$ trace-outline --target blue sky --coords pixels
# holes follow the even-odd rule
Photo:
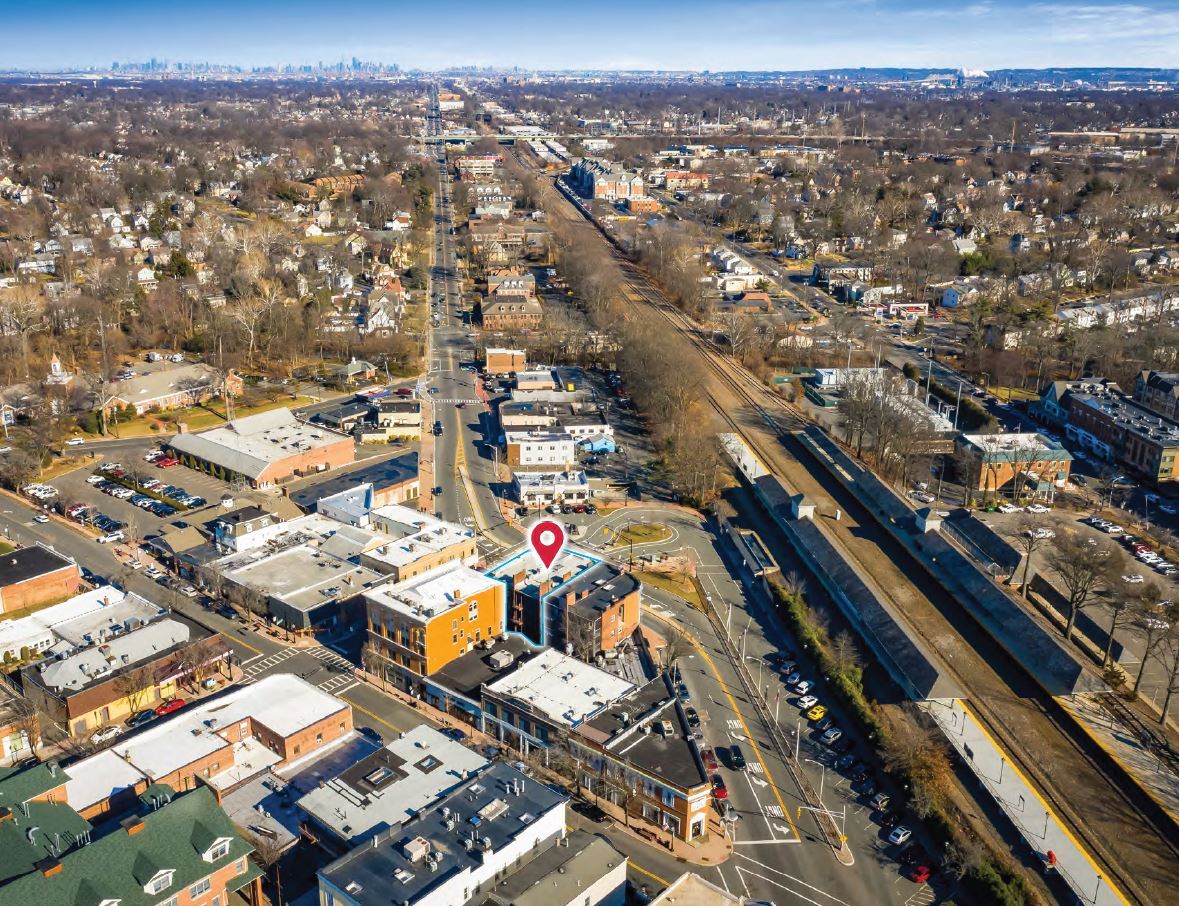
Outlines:
[[[532,0],[333,2],[329,0],[200,0],[168,3],[157,0],[48,0],[0,0],[7,34],[0,66],[49,68],[148,59],[249,64],[333,62],[354,57],[423,68],[468,64],[544,68],[798,69],[864,66],[937,66],[981,68],[1101,65],[1179,67],[1179,0],[843,0]]]

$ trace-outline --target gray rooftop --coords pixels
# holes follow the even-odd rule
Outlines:
[[[605,612],[610,606],[626,596],[641,589],[641,581],[611,562],[603,560],[584,570],[555,589],[555,597],[562,597],[571,592],[575,594],[576,598],[574,609],[593,613],[599,615]]]
[[[1120,429],[1154,444],[1165,446],[1179,446],[1179,425],[1118,394],[1107,393],[1070,393],[1069,398],[1081,405],[1100,412],[1111,418]]]
[[[578,830],[569,834],[563,844],[546,849],[498,884],[488,896],[488,902],[503,906],[550,906],[555,903],[571,903],[584,896],[584,892],[627,861],[627,857],[619,852],[606,840],[583,830]]]
[[[349,489],[363,483],[370,483],[378,493],[386,489],[418,478],[418,453],[413,452],[368,464],[362,467],[335,473],[333,477],[314,481],[289,490],[289,498],[304,511],[314,511],[317,500]]]
[[[495,763],[482,774],[458,787],[452,794],[406,825],[374,837],[371,844],[359,847],[321,870],[320,877],[340,890],[348,889],[350,898],[364,906],[382,906],[419,901],[463,872],[476,872],[482,865],[482,841],[485,837],[494,853],[505,848],[539,817],[564,806],[567,797],[526,776],[507,764]],[[425,840],[435,860],[432,868],[423,857],[413,861],[407,847],[419,838]],[[441,808],[450,808],[450,828]],[[472,836],[480,842],[476,847],[471,844]]]
[[[357,845],[378,833],[403,824],[488,765],[487,759],[425,724],[420,724],[383,748],[367,755],[300,799],[296,805],[348,845]]]
[[[631,697],[613,704],[577,730],[578,735],[596,742],[615,755],[622,755],[637,768],[662,778],[684,791],[708,782],[696,744],[692,739],[679,705],[663,677],[657,677],[642,687]],[[652,729],[644,734],[643,728],[662,720],[670,720],[674,727],[674,736],[666,737]]]
[[[531,655],[536,649],[527,639],[516,633],[508,633],[505,641],[497,640],[491,650],[475,649],[448,663],[445,667],[430,676],[432,682],[475,701],[479,701],[481,697],[481,686],[506,674],[508,668],[497,668],[492,665],[493,654],[505,652],[512,657],[513,664],[523,656]]]

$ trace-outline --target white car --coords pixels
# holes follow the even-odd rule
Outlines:
[[[48,516],[42,513],[39,513],[33,517],[33,521],[37,523],[47,523],[50,521]]]
[[[106,480],[102,476],[98,475],[89,475],[86,480],[88,484],[92,485],[96,485],[101,483]]]
[[[904,825],[900,825],[893,829],[888,838],[890,843],[896,845],[902,845],[908,841],[911,836],[911,830]]]
[[[85,440],[79,437],[75,437],[66,441],[66,446],[79,446],[84,444]]]
[[[819,703],[817,697],[813,695],[805,695],[798,700],[798,705],[801,710],[808,710],[816,704]]]
[[[998,508],[999,513],[1010,514],[1024,511],[1023,508],[1009,503],[1003,503]]]
[[[795,687],[797,692],[805,696],[812,688],[813,684],[808,680],[802,680]]]
[[[1045,514],[1050,512],[1050,508],[1041,504],[1032,504],[1027,507],[1027,512],[1035,514]]]
[[[96,539],[98,543],[103,544],[124,541],[125,537],[123,530],[116,530],[116,531],[108,533]]]
[[[114,725],[101,728],[91,735],[90,742],[96,745],[100,745],[113,739],[121,734],[120,728]]]
[[[1123,581],[1129,584],[1142,584],[1144,580],[1143,576],[1136,574],[1122,575]]]

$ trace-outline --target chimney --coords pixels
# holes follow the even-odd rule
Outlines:
[[[0,824],[6,821],[15,820],[11,809],[7,807],[0,807]]]
[[[63,864],[58,860],[54,858],[47,858],[34,863],[34,867],[41,872],[43,876],[49,877],[63,871]]]
[[[126,831],[129,836],[134,835],[144,830],[145,824],[140,816],[132,816],[122,821],[121,825]]]

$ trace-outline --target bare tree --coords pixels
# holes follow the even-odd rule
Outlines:
[[[1033,555],[1052,534],[1044,525],[1044,520],[1035,514],[1024,512],[1016,521],[1016,533],[1013,539],[1022,552],[1024,560],[1020,585],[1021,594],[1026,597],[1027,593],[1031,562]]]
[[[1179,691],[1179,626],[1173,624],[1154,647],[1153,656],[1163,668],[1165,680],[1164,688],[1165,694],[1159,717],[1159,724],[1165,727],[1171,701],[1174,694]]]
[[[114,678],[114,688],[117,694],[126,701],[130,713],[133,714],[141,710],[149,692],[155,685],[155,678],[152,670],[146,666],[132,668]]]
[[[1134,694],[1138,695],[1145,673],[1146,667],[1153,657],[1156,649],[1172,631],[1172,613],[1170,607],[1164,607],[1159,601],[1142,601],[1135,610],[1134,619],[1142,634],[1144,642],[1141,658],[1133,687]]]
[[[1120,551],[1109,549],[1107,554],[1101,556],[1087,540],[1075,531],[1067,531],[1057,538],[1046,560],[1051,569],[1058,575],[1067,592],[1067,605],[1068,609],[1065,633],[1066,640],[1071,640],[1076,621],[1080,611],[1091,604],[1109,588],[1120,571],[1123,559]]]
[[[29,350],[29,339],[32,334],[45,329],[48,323],[45,312],[45,300],[34,285],[21,283],[0,295],[0,327],[5,333],[19,337],[21,358],[25,378],[30,377]]]
[[[246,336],[247,342],[247,362],[249,366],[253,366],[255,349],[261,324],[271,305],[268,297],[254,294],[249,294],[238,300],[228,310],[228,315],[239,327]]]

